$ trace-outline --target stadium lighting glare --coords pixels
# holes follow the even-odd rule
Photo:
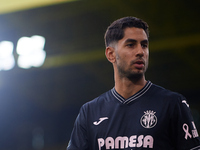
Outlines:
[[[38,67],[42,66],[45,60],[46,56],[46,52],[44,51],[45,39],[44,37],[37,35],[35,35],[31,37],[21,37],[18,41],[16,50],[18,55],[19,55],[18,60],[18,66],[21,68],[27,69],[33,67]]]
[[[9,70],[13,68],[15,64],[15,62],[13,54],[13,47],[14,47],[12,42],[8,41],[4,41],[0,42],[0,70]]]

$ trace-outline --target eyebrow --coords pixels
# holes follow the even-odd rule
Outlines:
[[[127,39],[125,42],[125,43],[134,42],[134,43],[138,41],[134,39]],[[139,43],[148,43],[149,42],[146,38],[145,40],[143,40]]]

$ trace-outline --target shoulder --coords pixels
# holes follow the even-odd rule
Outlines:
[[[176,104],[181,104],[184,100],[186,103],[186,98],[181,94],[177,92],[173,91],[170,90],[158,85],[154,84],[153,83],[150,91],[151,96],[152,96],[156,99],[162,100],[162,102],[164,102]]]
[[[169,90],[157,85],[153,84],[151,90],[153,99],[150,99],[158,106],[163,106],[162,109],[166,108],[166,109],[171,112],[168,112],[170,117],[178,118],[180,115],[180,114],[184,114],[185,116],[189,114],[190,112],[189,104],[186,98],[181,94],[180,93]],[[179,116],[178,117],[174,117],[177,116]]]
[[[173,91],[170,90],[158,85],[154,84],[152,84],[152,91],[150,92],[152,92],[159,95],[163,95],[164,97],[177,98],[183,98],[185,97],[181,94],[177,92]]]

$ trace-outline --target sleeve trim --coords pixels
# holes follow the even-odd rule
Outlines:
[[[189,150],[199,150],[200,149],[200,145],[191,149]]]

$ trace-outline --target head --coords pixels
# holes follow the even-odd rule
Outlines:
[[[108,28],[105,34],[106,56],[109,61],[113,64],[115,73],[119,75],[119,77],[126,77],[130,79],[134,79],[144,77],[144,74],[148,66],[148,58],[149,54],[148,47],[148,39],[149,35],[148,28],[148,24],[140,19],[133,17],[124,17],[113,22]]]

